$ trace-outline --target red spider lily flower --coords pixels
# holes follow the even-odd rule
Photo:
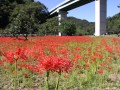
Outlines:
[[[17,60],[20,59],[21,61],[29,59],[28,58],[25,54],[25,49],[18,48],[18,49],[15,50],[17,51],[12,51],[12,50],[5,53],[3,58],[2,59],[2,60],[10,63],[14,63],[16,59]]]
[[[113,53],[113,49],[108,45],[105,46],[107,47],[105,47],[107,51],[111,53],[112,51]]]
[[[101,67],[105,67],[107,64],[107,62],[104,62],[100,64]]]
[[[100,59],[104,58],[103,57],[103,55],[95,52],[94,55],[95,56]]]
[[[76,51],[80,51],[82,49],[78,47],[75,48]]]
[[[35,72],[39,72],[40,70],[39,66],[38,68],[37,65],[30,65],[24,64],[20,65],[20,64],[17,66],[28,69]]]
[[[29,59],[28,58],[25,52],[27,51],[28,53],[27,49],[23,48],[18,48],[15,52],[15,56],[21,59],[25,60]]]
[[[87,59],[85,59],[84,62],[87,63],[90,61]]]
[[[4,56],[3,58],[2,56],[2,61],[5,61],[10,63],[14,63],[14,53],[11,49],[11,51],[8,51]]]
[[[95,63],[96,63],[96,57],[95,56],[91,56],[91,60]]]
[[[118,54],[120,51],[120,46],[116,46],[115,49],[115,50]]]
[[[113,60],[113,58],[114,57],[110,56],[106,59],[109,61]]]
[[[0,62],[0,65],[4,64],[2,63],[4,62]]]
[[[98,71],[99,74],[103,74],[105,71],[106,70],[100,69]]]
[[[61,54],[66,55],[68,53],[68,49],[60,49],[58,52]]]
[[[76,60],[82,59],[82,56],[78,54],[75,54],[75,56],[73,60],[74,61],[78,61]]]
[[[69,60],[65,59],[61,57],[50,56],[46,56],[45,60],[41,61],[40,61],[39,65],[41,69],[42,68],[47,71],[49,70],[49,71],[61,73],[59,72],[68,72],[72,66],[72,62]]]

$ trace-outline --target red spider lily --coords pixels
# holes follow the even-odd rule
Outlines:
[[[61,54],[66,55],[68,53],[68,49],[60,49],[58,52]]]
[[[115,50],[118,54],[120,51],[120,46],[116,46],[115,49]]]
[[[111,56],[110,56],[106,59],[109,61],[110,61],[114,58]]]
[[[43,68],[45,70],[55,72],[59,72],[57,73],[63,72],[67,72],[71,69],[72,65],[72,62],[69,60],[65,59],[61,57],[56,57],[58,56],[54,57],[56,56],[46,56],[46,57],[42,62],[41,60],[39,64],[40,68]]]
[[[94,55],[95,56],[100,59],[104,58],[103,57],[103,55],[95,52]]]
[[[80,51],[82,49],[78,47],[75,48],[76,51]]]
[[[2,62],[0,62],[0,65],[4,63]]]
[[[112,51],[113,53],[113,49],[108,45],[105,46],[107,47],[105,47],[107,51],[111,53]]]
[[[75,54],[75,56],[73,60],[74,61],[76,62],[77,60],[82,59],[82,56],[78,54]]]
[[[39,72],[40,70],[40,68],[36,65],[32,65],[24,64],[20,65],[20,64],[17,66],[28,69],[35,72]]]
[[[85,63],[89,63],[89,60],[87,59],[84,60]]]
[[[16,48],[16,51],[11,50],[5,53],[4,58],[3,56],[2,60],[10,63],[14,63],[16,59],[17,60],[20,59],[21,61],[29,59],[28,58],[25,54],[25,49],[18,48],[17,50]]]
[[[14,51],[10,50],[12,51],[8,51],[4,56],[2,59],[2,61],[5,61],[10,63],[14,63]]]
[[[98,71],[99,74],[103,74],[105,71],[106,70],[100,69]]]
[[[24,60],[27,60],[28,58],[26,54],[26,51],[28,52],[30,51],[27,51],[27,49],[23,48],[18,48],[15,52],[15,57],[16,55],[19,59],[20,58]]]
[[[106,65],[109,63],[106,62],[104,62],[99,65],[102,67],[108,66]]]
[[[95,56],[91,56],[91,60],[95,63],[96,63],[96,57]]]

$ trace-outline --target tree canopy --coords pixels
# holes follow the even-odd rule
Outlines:
[[[120,13],[117,14],[112,17],[109,17],[107,20],[107,32],[111,34],[116,34],[120,32]]]
[[[44,22],[47,18],[48,14],[48,9],[47,11],[46,5],[45,7],[42,3],[38,2],[34,2],[34,0],[4,0],[0,1],[0,7],[1,5],[0,12],[0,28],[4,29],[8,31],[4,31],[8,33],[8,32],[14,34],[14,35],[17,34],[29,34],[33,33],[32,34],[37,32],[38,30],[39,25]],[[8,28],[6,29],[3,28]]]

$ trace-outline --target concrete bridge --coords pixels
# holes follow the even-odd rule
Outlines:
[[[66,19],[67,17],[68,12],[66,11],[68,11],[81,6],[89,3],[95,1],[95,36],[99,36],[105,34],[106,34],[106,13],[107,9],[106,11],[107,4],[107,0],[65,0],[65,1],[61,3],[51,10],[50,11],[50,15],[53,16],[57,16],[58,14],[59,25],[61,25],[60,21],[62,20],[60,19]]]

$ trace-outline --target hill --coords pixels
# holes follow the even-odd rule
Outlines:
[[[111,34],[116,34],[120,32],[120,13],[117,14],[112,17],[108,17],[107,20],[107,32]]]
[[[76,32],[77,35],[93,35],[94,34],[95,26],[95,22],[90,22],[86,20],[82,19],[84,20],[73,17],[68,17],[68,20],[73,21],[71,22],[75,23],[76,27],[77,27]],[[120,13],[119,13],[111,17],[108,17],[107,20],[107,28],[106,26],[108,34],[115,34],[120,33]]]
[[[94,22],[90,22],[84,19],[82,19],[84,20],[73,17],[68,17],[68,19],[66,20],[73,22],[76,26],[76,35],[93,35],[94,33],[95,27],[95,23]]]

